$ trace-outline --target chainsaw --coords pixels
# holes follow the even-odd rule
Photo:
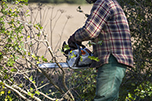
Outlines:
[[[73,49],[69,47],[70,48],[66,48],[66,46],[68,46],[65,41],[62,46],[62,50],[63,54],[66,58],[66,62],[59,62],[60,66],[64,68],[67,68],[68,67],[72,69],[82,69],[89,68],[92,62],[92,60],[88,57],[93,56],[93,53],[87,48],[83,45],[78,45],[76,42],[75,44],[77,47],[77,49]],[[41,68],[58,68],[58,65],[55,63],[45,63],[37,65]]]

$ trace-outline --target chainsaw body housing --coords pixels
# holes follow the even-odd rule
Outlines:
[[[94,55],[90,52],[92,51],[88,51],[90,50],[86,48],[79,48],[81,49],[76,49],[69,52],[68,52],[66,61],[70,68],[71,67],[89,67],[91,65],[92,61],[89,57],[89,56],[93,56]]]

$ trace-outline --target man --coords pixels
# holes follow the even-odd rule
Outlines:
[[[116,0],[85,0],[89,3],[94,3],[90,14],[83,27],[78,29],[73,35],[69,38],[68,43],[70,47],[76,47],[72,44],[75,42],[80,45],[82,41],[86,41],[90,40],[96,43],[93,47],[93,52],[94,56],[99,58],[100,62],[93,61],[93,62],[90,67],[94,67],[98,69],[97,79],[96,94],[94,101],[115,101],[118,99],[119,95],[119,88],[125,73],[127,67],[133,67],[133,57],[132,53],[131,40],[129,27],[126,16],[125,15],[122,9]],[[102,41],[102,45],[97,43],[99,42],[97,41]]]

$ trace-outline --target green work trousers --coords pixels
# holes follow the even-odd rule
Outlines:
[[[105,64],[98,68],[97,80],[96,95],[94,99],[94,101],[117,101],[117,100],[119,96],[119,88],[123,78],[125,76],[125,72],[127,67],[128,66],[118,63],[116,59],[113,55],[110,55],[109,59],[109,63],[107,64]]]

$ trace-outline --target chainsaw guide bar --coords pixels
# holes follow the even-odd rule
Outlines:
[[[43,68],[59,68],[57,64],[55,63],[42,63],[44,64],[39,64],[38,67]],[[88,67],[69,67],[67,63],[65,62],[59,62],[59,63],[62,68],[66,68],[77,69],[81,69],[90,68]]]

